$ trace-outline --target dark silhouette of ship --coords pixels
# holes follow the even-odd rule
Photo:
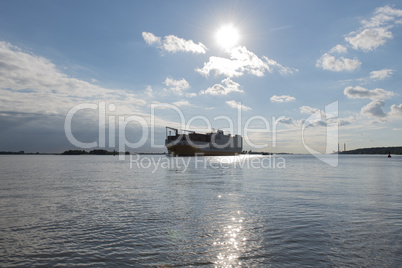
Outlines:
[[[174,156],[191,156],[200,155],[211,156],[234,155],[241,154],[243,142],[240,135],[231,136],[231,134],[225,135],[223,131],[219,130],[215,132],[211,132],[203,134],[192,131],[187,131],[183,130],[179,134],[179,130],[171,127],[166,127],[166,136],[165,145],[169,151]]]

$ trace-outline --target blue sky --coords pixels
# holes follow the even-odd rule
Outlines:
[[[109,139],[111,117],[118,123],[118,117],[138,116],[151,123],[151,105],[175,105],[183,114],[188,128],[203,130],[208,127],[202,118],[209,119],[212,128],[221,128],[235,134],[244,134],[244,128],[267,129],[264,119],[269,123],[269,132],[248,131],[249,142],[244,148],[262,151],[306,153],[302,140],[317,151],[325,151],[327,126],[337,124],[340,144],[346,143],[348,149],[369,147],[401,145],[402,121],[401,73],[402,63],[400,49],[402,41],[402,5],[396,1],[136,1],[2,1],[0,11],[0,151],[57,152],[75,148],[67,139],[64,127],[66,117],[71,108],[83,103],[106,104],[105,149],[111,149],[113,144]],[[174,109],[158,107],[154,113],[155,130],[154,141],[160,148],[152,148],[151,136],[142,146],[129,151],[162,151],[166,125],[179,127],[180,118]],[[85,142],[99,141],[98,110],[87,109],[76,114],[72,121],[72,133],[76,139]],[[235,44],[227,46],[217,43],[217,31],[229,24],[240,36]],[[339,106],[336,118],[319,118],[314,121],[308,121],[311,115],[334,102]],[[124,132],[128,141],[138,144],[144,132],[135,120],[129,124]],[[123,131],[116,125],[114,135],[116,139]],[[233,119],[233,130],[227,121],[221,117]],[[303,130],[306,121],[311,125]],[[107,109],[111,103],[116,109]]]

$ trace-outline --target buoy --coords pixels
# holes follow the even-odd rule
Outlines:
[[[388,158],[391,158],[391,155],[389,151]]]

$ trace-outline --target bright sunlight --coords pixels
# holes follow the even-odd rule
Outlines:
[[[225,25],[220,28],[217,32],[215,38],[216,36],[217,43],[221,46],[226,49],[229,49],[235,46],[238,42],[240,38],[240,37],[239,33],[237,29],[231,25]]]

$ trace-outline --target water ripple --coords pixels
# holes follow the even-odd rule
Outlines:
[[[195,168],[190,165],[188,170],[161,169],[156,171],[129,168],[129,164],[109,157],[85,156],[70,157],[58,156],[11,156],[1,158],[0,217],[0,266],[11,267],[65,266],[96,267],[187,267],[194,266],[225,267],[376,266],[399,267],[402,263],[402,224],[402,181],[399,176],[402,172],[401,158],[395,157],[392,163],[376,156],[360,157],[341,156],[338,169],[330,167],[309,156],[286,156],[287,169],[251,169],[235,166],[236,162],[231,162],[232,168]],[[223,161],[212,157],[211,161]]]

